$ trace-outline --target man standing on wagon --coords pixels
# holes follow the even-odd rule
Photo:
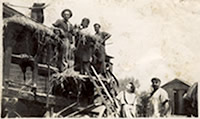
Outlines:
[[[90,20],[87,18],[83,18],[80,25],[76,25],[74,31],[75,29],[76,36],[76,40],[75,38],[76,43],[75,44],[76,48],[75,55],[75,70],[80,71],[81,74],[89,74],[90,72],[90,65],[92,58],[93,52],[94,54],[95,44],[95,40],[91,34],[89,29],[88,27],[90,23]]]
[[[101,25],[98,23],[96,23],[94,24],[95,36],[99,37],[98,38],[99,43],[100,43],[105,46],[106,39],[107,41],[111,36],[112,35],[108,33],[103,31],[100,31]]]
[[[59,69],[62,71],[66,66],[62,66],[66,64],[66,62],[65,64],[66,61],[69,67],[73,65],[73,63],[69,61],[73,61],[74,57],[73,55],[73,51],[71,50],[74,46],[73,28],[73,26],[70,22],[69,20],[72,16],[72,11],[70,9],[66,9],[61,12],[61,15],[63,19],[59,19],[54,23],[53,24],[54,27],[59,28],[59,30],[63,32],[63,34],[64,38],[62,38],[62,42],[59,46],[58,51],[60,55],[58,58]]]
[[[73,26],[70,22],[69,20],[72,16],[73,15],[71,10],[70,9],[66,9],[62,11],[61,15],[63,19],[58,19],[54,24],[53,22],[53,26],[59,28],[63,30],[65,34],[64,33],[65,37],[67,37],[70,41],[70,43],[74,42],[72,41],[73,27]]]

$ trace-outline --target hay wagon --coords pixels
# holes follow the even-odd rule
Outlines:
[[[82,75],[70,68],[60,74],[56,65],[56,61],[53,61],[55,54],[54,48],[58,44],[58,39],[53,39],[55,35],[52,29],[42,24],[36,22],[32,19],[13,9],[5,4],[3,4],[3,23],[4,21],[3,30],[3,81],[2,86],[2,113],[1,117],[42,117],[46,116],[55,117],[79,117],[85,115],[92,117],[107,116],[115,112],[114,106],[112,106],[114,102],[110,93],[105,84],[106,80],[98,75],[93,67],[92,68],[95,75]],[[59,94],[60,88],[58,86],[67,85],[65,89],[66,90]],[[94,95],[96,94],[100,101],[94,101]],[[111,71],[112,78],[115,78]],[[56,83],[58,87],[54,87]],[[79,90],[81,86],[81,94]]]

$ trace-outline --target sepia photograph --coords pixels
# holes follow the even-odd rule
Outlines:
[[[200,0],[3,0],[1,3],[2,24],[1,45],[2,70],[1,96],[1,107],[0,105],[1,118],[110,118],[198,118],[199,109],[198,94],[198,83],[200,76],[200,4]]]

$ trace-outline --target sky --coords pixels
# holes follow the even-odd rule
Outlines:
[[[133,77],[139,80],[143,88],[149,85],[151,78],[156,77],[160,78],[163,84],[176,78],[180,79],[187,83],[191,84],[199,80],[200,74],[200,34],[200,1],[196,0],[16,0],[4,0],[4,2],[8,2],[15,5],[27,6],[29,7],[35,2],[44,2],[50,5],[44,10],[45,20],[44,24],[52,28],[52,23],[61,18],[60,14],[62,10],[68,8],[72,10],[73,16],[70,20],[72,24],[79,24],[83,17],[87,17],[91,20],[90,27],[91,32],[93,32],[93,24],[97,22],[102,25],[102,30],[112,34],[112,37],[107,41],[106,50],[107,54],[115,57],[112,61],[114,64],[114,73],[118,79],[123,79],[127,77]],[[12,7],[26,15],[30,15],[30,11],[25,8]]]

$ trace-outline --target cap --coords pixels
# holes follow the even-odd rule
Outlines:
[[[151,82],[156,81],[162,82],[161,81],[160,79],[155,77],[156,78],[152,78],[151,81]]]

